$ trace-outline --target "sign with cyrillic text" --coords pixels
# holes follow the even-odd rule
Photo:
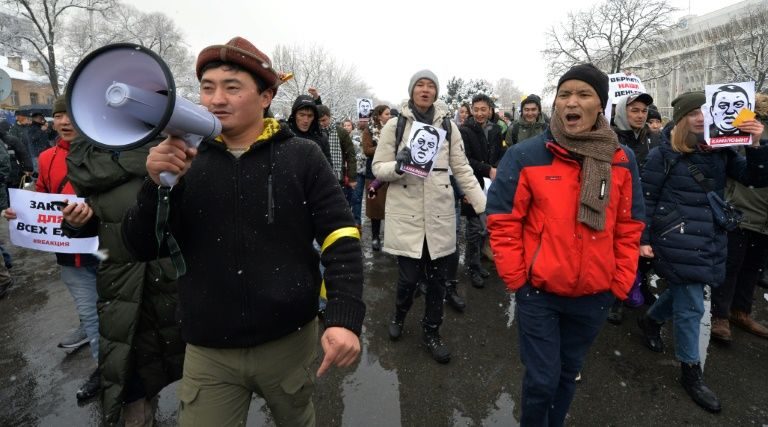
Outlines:
[[[71,195],[41,193],[26,190],[14,189],[9,189],[10,205],[16,213],[17,219],[9,221],[9,231],[11,242],[18,246],[48,252],[94,254],[98,249],[98,237],[78,238],[70,238],[63,235],[61,228],[63,216],[59,208],[52,202],[60,202],[66,199],[71,203],[83,203],[84,199]]]

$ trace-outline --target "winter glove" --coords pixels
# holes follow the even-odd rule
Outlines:
[[[405,172],[401,169],[404,164],[408,164],[411,160],[411,151],[409,147],[405,147],[397,153],[395,160],[396,160],[395,172],[400,175],[401,175]]]

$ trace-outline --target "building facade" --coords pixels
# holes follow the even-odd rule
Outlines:
[[[25,105],[34,104],[43,104],[52,105],[54,98],[54,94],[42,64],[36,60],[28,61],[17,56],[0,56],[0,68],[10,76],[11,82],[11,92],[8,97],[0,101],[0,109],[2,109],[6,116],[12,116],[12,112]]]
[[[742,19],[747,14],[763,10],[768,17],[768,0],[747,0],[701,16],[686,16],[680,19],[675,29],[667,33],[664,44],[658,48],[642,52],[629,60],[626,64],[626,69],[639,76],[642,80],[648,93],[653,97],[663,116],[671,118],[671,101],[678,95],[687,91],[702,90],[709,84],[730,82],[731,75],[717,49],[724,49],[724,43],[728,43],[734,22]],[[751,43],[747,39],[741,43]]]

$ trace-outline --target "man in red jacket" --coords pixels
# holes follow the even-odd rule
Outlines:
[[[487,208],[490,239],[498,272],[510,291],[516,291],[517,318],[521,359],[526,368],[523,384],[521,425],[562,425],[575,392],[575,382],[589,348],[606,320],[608,309],[615,298],[625,299],[635,278],[641,232],[643,228],[644,208],[637,167],[632,151],[620,145],[603,114],[608,97],[608,76],[590,64],[574,66],[559,79],[554,110],[549,131],[511,147],[500,162],[495,180],[489,190]]]
[[[77,348],[90,343],[91,355],[98,365],[99,326],[96,302],[97,303],[96,277],[99,261],[95,256],[87,254],[78,254],[56,253],[57,261],[61,268],[61,279],[67,287],[74,300],[80,319],[80,326],[58,344],[59,348]],[[69,118],[64,95],[55,100],[53,108],[54,128],[59,134],[55,146],[41,152],[38,159],[39,174],[36,184],[36,192],[74,195],[75,192],[67,177],[66,158],[69,152],[70,142],[78,135]],[[77,400],[85,400],[95,396],[100,389],[99,373],[97,368],[76,394]],[[4,212],[7,219],[15,219],[16,215],[11,207]]]

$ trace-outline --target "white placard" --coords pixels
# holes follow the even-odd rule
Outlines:
[[[440,128],[436,128],[431,125],[419,122],[413,122],[408,139],[408,143],[411,153],[410,161],[401,167],[402,171],[418,177],[425,178],[429,175],[434,165],[434,160],[446,136],[446,131]]]
[[[59,194],[52,194],[16,189],[9,189],[10,205],[16,213],[17,219],[9,221],[9,231],[11,242],[17,246],[49,252],[90,254],[97,252],[99,244],[98,237],[78,238],[70,238],[62,235],[61,226],[63,218],[59,208],[50,203],[66,199],[71,203],[83,203],[84,199],[73,195]]]
[[[612,108],[616,101],[619,97],[636,93],[647,93],[645,87],[640,78],[632,74],[618,73],[608,74],[609,80],[609,89],[607,106],[604,114],[609,123],[613,113]]]
[[[705,94],[706,102],[701,108],[704,115],[704,138],[711,147],[721,147],[739,145],[752,145],[752,135],[741,131],[733,125],[733,121],[742,109],[753,110],[755,103],[755,82],[741,82],[739,83],[705,85]]]

